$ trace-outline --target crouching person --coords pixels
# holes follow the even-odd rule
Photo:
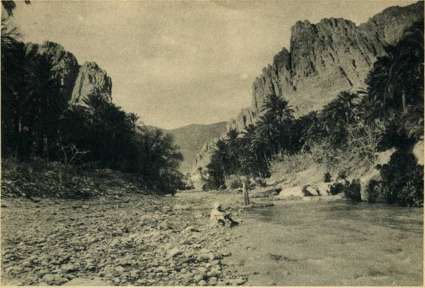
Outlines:
[[[212,222],[217,223],[223,226],[227,226],[225,225],[228,224],[230,228],[231,227],[238,225],[239,223],[231,218],[231,214],[224,211],[219,203],[215,203],[210,215],[210,218]]]

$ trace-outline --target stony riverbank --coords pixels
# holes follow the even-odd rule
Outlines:
[[[254,208],[242,209],[242,194],[227,192],[191,192],[179,193],[174,197],[158,197],[146,195],[139,195],[92,199],[87,201],[42,199],[35,203],[23,198],[3,198],[1,211],[2,247],[2,284],[45,285],[141,285],[145,286],[166,285],[256,285],[422,285],[423,208],[396,207],[383,204],[352,203],[344,200],[328,201],[327,197],[304,197],[309,200],[281,200],[273,201],[274,206],[269,208],[270,200],[254,199]],[[209,218],[211,207],[216,202],[221,203],[241,224],[232,228],[211,225]]]
[[[2,265],[3,283],[28,285],[45,284],[55,285],[68,284],[127,285],[240,285],[246,282],[246,277],[237,273],[233,266],[223,265],[223,259],[231,255],[227,248],[235,239],[234,228],[230,229],[211,225],[208,218],[212,203],[195,199],[190,203],[186,198],[172,197],[158,197],[142,195],[136,195],[118,199],[94,199],[89,201],[63,200],[42,200],[37,203],[22,199],[2,199]]]

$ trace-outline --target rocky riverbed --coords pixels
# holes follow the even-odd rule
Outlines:
[[[191,192],[179,193],[174,197],[158,197],[143,195],[98,198],[86,201],[66,200],[39,200],[35,202],[21,198],[3,198],[1,211],[2,247],[2,284],[29,285],[43,284],[56,285],[192,285],[263,285],[422,285],[423,257],[423,209],[397,207],[381,204],[372,205],[367,203],[354,204],[345,200],[326,199],[331,197],[307,197],[301,200],[276,200],[271,208],[269,199],[253,199],[256,203],[249,209],[242,209],[242,194],[228,192]],[[212,225],[208,217],[215,202],[221,203],[241,225],[231,228]]]
[[[37,203],[24,199],[2,199],[1,219],[2,235],[2,284],[16,284],[29,285],[44,284],[55,285],[68,284],[83,285],[89,283],[100,285],[235,285],[240,285],[246,283],[246,277],[239,274],[232,265],[224,265],[222,260],[232,254],[226,247],[235,240],[233,229],[211,225],[209,215],[213,201],[200,201],[203,197],[158,197],[142,195],[135,195],[117,199],[95,199],[87,201],[53,200],[41,200]]]

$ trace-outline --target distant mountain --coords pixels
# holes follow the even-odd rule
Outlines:
[[[182,127],[174,129],[167,130],[167,132],[173,135],[175,139],[175,143],[179,146],[182,153],[184,157],[184,160],[180,168],[183,173],[190,172],[194,161],[197,154],[201,149],[204,144],[221,135],[226,131],[227,122],[218,122],[220,123],[206,124],[192,124]]]

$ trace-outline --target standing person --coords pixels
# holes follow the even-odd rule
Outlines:
[[[243,177],[242,180],[242,186],[244,201],[244,205],[247,206],[250,204],[248,189],[249,189],[249,177]]]

